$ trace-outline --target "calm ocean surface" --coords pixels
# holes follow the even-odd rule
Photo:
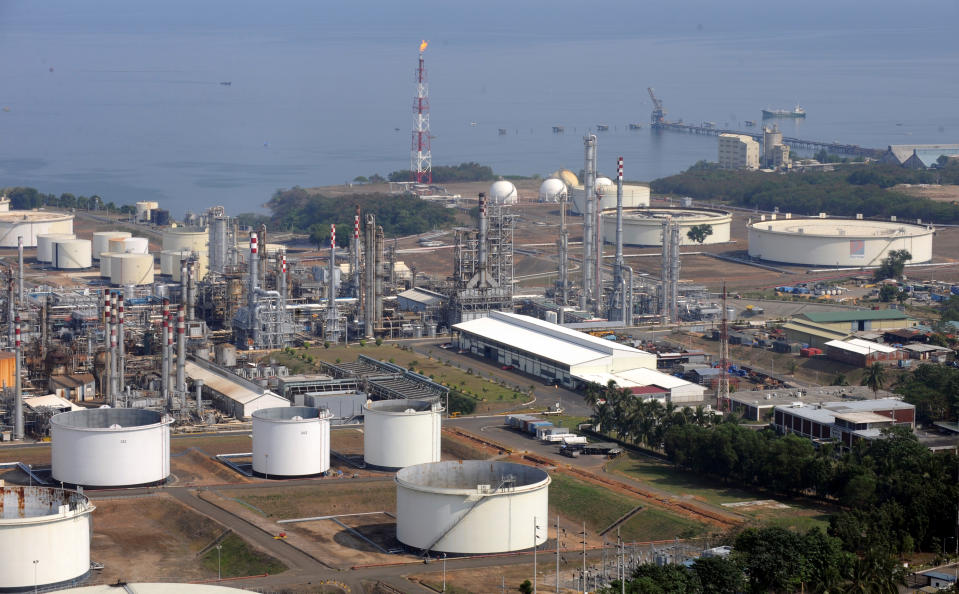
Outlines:
[[[503,174],[545,174],[559,167],[582,167],[582,134],[601,123],[611,131],[598,133],[600,169],[611,174],[616,156],[624,156],[627,179],[648,180],[681,171],[699,159],[716,159],[716,138],[650,133],[647,85],[655,88],[672,118],[739,128],[746,119],[760,121],[760,108],[804,106],[807,119],[779,121],[785,135],[882,147],[895,143],[959,143],[959,46],[956,42],[957,2],[920,2],[922,14],[902,16],[901,4],[844,6],[839,14],[826,2],[810,4],[815,14],[764,13],[749,6],[734,14],[700,1],[650,9],[643,3],[603,3],[603,11],[581,16],[582,3],[488,3],[480,16],[455,3],[426,2],[424,18],[392,3],[371,3],[362,9],[303,2],[249,4],[172,2],[163,4],[0,1],[0,186],[31,185],[45,192],[95,194],[119,203],[154,198],[176,215],[221,203],[234,213],[258,209],[277,188],[343,183],[354,177],[408,168],[414,70],[420,36],[431,40],[426,55],[431,87],[434,165],[476,160]],[[630,121],[644,124],[641,131],[627,131]],[[566,134],[552,134],[553,125],[564,125]]]

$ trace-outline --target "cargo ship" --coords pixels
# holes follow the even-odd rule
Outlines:
[[[762,115],[764,119],[773,118],[806,118],[806,112],[801,106],[797,105],[794,109],[790,110],[780,109],[775,109],[771,110],[767,109],[762,109]]]

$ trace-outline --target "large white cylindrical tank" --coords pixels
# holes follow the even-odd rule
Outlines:
[[[18,237],[22,237],[24,247],[37,247],[37,236],[47,234],[73,234],[73,215],[53,212],[13,210],[15,211],[0,212],[0,247],[18,247]]]
[[[300,406],[262,409],[255,411],[252,416],[252,435],[253,471],[266,477],[284,477],[314,475],[324,472],[330,468],[330,420],[332,413],[326,409]]]
[[[751,222],[748,226],[748,253],[750,257],[768,261],[813,266],[878,266],[891,250],[908,250],[912,257],[910,263],[929,262],[932,258],[934,227],[896,222],[855,219],[797,218],[779,216],[777,218]]]
[[[162,236],[162,250],[169,250],[180,251],[187,250],[206,253],[208,248],[209,235],[206,230],[193,230],[177,228],[173,228],[164,230]]]
[[[37,261],[43,263],[49,263],[53,262],[54,256],[54,242],[61,240],[75,239],[75,234],[53,233],[51,234],[42,234],[37,237]]]
[[[364,407],[364,461],[368,465],[384,468],[396,469],[419,464],[439,461],[441,457],[441,428],[443,405],[429,400],[397,400],[368,401]]]
[[[729,243],[732,217],[730,212],[716,209],[664,208],[624,209],[623,218],[623,241],[626,245],[649,246],[662,246],[663,221],[668,217],[679,225],[680,245],[700,245],[688,237],[689,231],[695,226],[706,224],[711,227],[712,233],[707,236],[703,244]],[[613,209],[603,212],[603,230],[604,240],[608,243],[615,243],[616,225],[616,211]]]
[[[623,184],[623,208],[647,208],[650,204],[650,187],[642,184]],[[617,185],[607,178],[597,178],[596,192],[600,195],[600,205],[603,210],[616,208],[617,202]],[[585,210],[585,188],[581,185],[573,187],[571,193],[571,211],[576,214],[583,214]],[[605,180],[610,182],[599,184],[600,180]]]
[[[116,237],[107,239],[108,251],[115,253],[123,253],[144,254],[149,253],[149,239],[141,237]]]
[[[0,591],[33,591],[36,587],[46,591],[55,585],[66,587],[86,577],[90,570],[90,546],[92,535],[92,513],[95,507],[86,496],[73,491],[56,488],[32,486],[0,486]]]
[[[110,278],[111,275],[110,262],[112,256],[117,255],[110,252],[105,252],[100,254],[99,261],[100,276],[106,278]]]
[[[154,484],[164,481],[170,475],[170,426],[174,420],[158,412],[144,409],[123,409],[102,408],[58,413],[50,419],[52,447],[52,473],[54,480],[70,485],[79,485],[87,487],[113,487]]]
[[[53,244],[53,254],[54,258],[52,263],[55,268],[67,270],[75,270],[89,268],[92,266],[92,243],[90,240],[78,239],[65,239],[61,240],[56,240]]]
[[[158,202],[154,201],[139,201],[135,203],[136,213],[136,217],[138,221],[146,221],[150,219],[151,211],[158,209]]]
[[[518,200],[518,195],[517,190],[514,184],[506,180],[500,180],[495,182],[490,186],[489,193],[490,202],[493,204],[515,204]]]
[[[484,554],[523,550],[544,543],[547,538],[547,530],[537,530],[534,543],[534,523],[545,527],[548,516],[548,486],[551,480],[545,471],[534,467],[510,462],[468,460],[435,462],[407,467],[397,472],[395,480],[397,486],[396,517],[397,539],[413,549],[462,554]]]
[[[561,202],[567,198],[567,186],[562,180],[555,178],[550,178],[543,181],[540,187],[538,200],[541,202]]]
[[[190,258],[191,254],[197,256],[197,261],[199,268],[199,279],[202,279],[206,274],[208,270],[208,254],[205,252],[192,252],[188,250],[165,250],[160,253],[160,266],[161,274],[171,276],[173,281],[180,282],[181,265],[181,261]]]
[[[95,232],[92,237],[93,247],[92,245],[94,259],[100,259],[101,254],[110,251],[109,246],[109,240],[115,238],[122,239],[131,237],[131,233],[123,231],[104,231],[100,232]]]
[[[153,254],[127,253],[110,255],[109,264],[111,283],[115,285],[146,285],[154,282],[154,259]]]

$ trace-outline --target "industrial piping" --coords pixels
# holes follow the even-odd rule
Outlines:
[[[626,321],[626,296],[624,295],[623,278],[623,267],[624,263],[623,258],[623,157],[619,157],[617,163],[617,192],[616,215],[616,237],[614,269],[614,295],[619,295],[619,301],[614,303],[620,308],[618,320]]]
[[[23,237],[18,235],[18,302],[22,308],[23,305],[24,295],[24,268]]]
[[[250,239],[249,277],[248,300],[248,320],[252,338],[255,346],[258,344],[258,323],[256,313],[257,266],[258,255],[257,236],[256,232],[250,232]]]
[[[125,324],[124,301],[123,292],[117,294],[118,304],[118,388],[121,394],[125,391]]]

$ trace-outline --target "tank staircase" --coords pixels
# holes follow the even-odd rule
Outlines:
[[[454,520],[423,552],[423,556],[428,558],[431,550],[457,526],[476,508],[481,501],[490,496],[507,492],[512,492],[515,487],[516,477],[513,475],[506,475],[501,478],[501,482],[495,489],[491,489],[489,485],[478,485],[475,492],[470,494],[464,501],[469,504],[464,513]]]

